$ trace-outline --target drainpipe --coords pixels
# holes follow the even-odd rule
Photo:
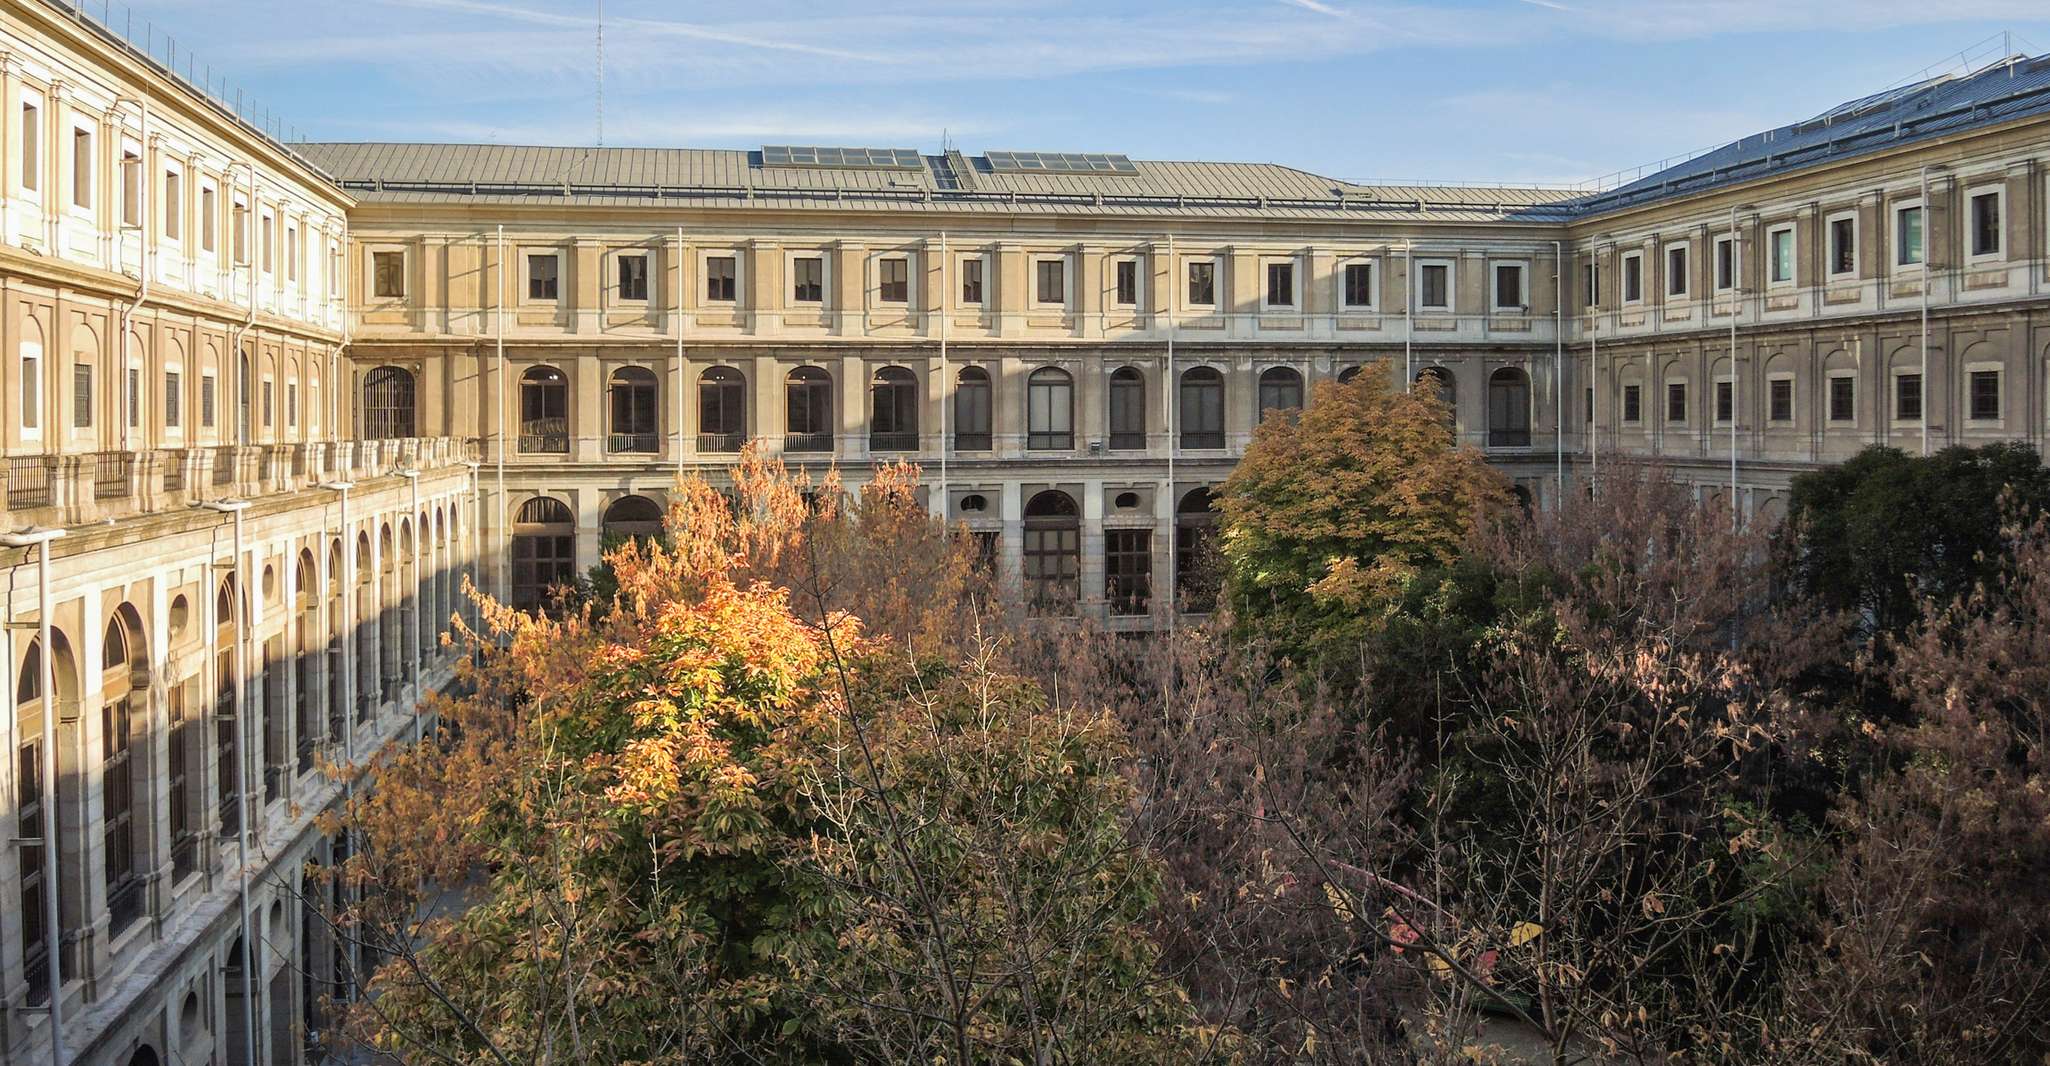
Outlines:
[[[1920,204],[1918,208],[1921,217],[1920,292],[1920,339],[1921,373],[1920,389],[1921,453],[1925,458],[1930,454],[1929,413],[1930,379],[1930,335],[1929,331],[1930,289],[1930,262],[1933,250],[1933,214],[1929,189],[1929,176],[1932,171],[1941,171],[1948,168],[1931,164],[1920,167]]]
[[[352,772],[345,780],[345,788],[353,795],[354,778],[353,739],[354,730],[353,691],[355,684],[354,644],[350,614],[354,590],[353,573],[353,539],[350,535],[349,512],[349,492],[355,484],[347,480],[322,483],[321,488],[339,493],[339,533],[341,573],[337,577],[340,587],[341,613],[336,626],[337,639],[342,655],[343,691],[334,695],[342,704],[343,733],[342,739],[345,758]]]
[[[1737,289],[1737,300],[1731,315],[1729,331],[1729,348],[1731,364],[1730,471],[1730,502],[1733,531],[1738,527],[1741,513],[1738,479],[1738,426],[1739,420],[1737,330],[1743,302],[1740,267],[1741,262],[1736,225],[1738,206],[1732,205],[1730,211],[1729,234],[1732,253],[1732,283]]]
[[[38,546],[37,578],[40,688],[43,694],[40,765],[44,794],[41,838],[43,855],[43,918],[48,962],[47,989],[52,1066],[66,1066],[63,1026],[61,933],[59,901],[56,785],[59,779],[56,755],[57,696],[54,687],[54,641],[49,569],[50,542],[66,535],[62,527],[0,534],[0,544],[12,547]]]
[[[246,698],[248,663],[247,659],[248,593],[243,564],[244,540],[243,513],[250,505],[244,500],[202,502],[196,506],[206,510],[232,515],[235,595],[233,600],[235,645],[234,704],[238,742],[235,763],[236,793],[238,808],[237,877],[242,946],[242,984],[247,1062],[258,1062],[253,990],[253,970],[257,955],[253,939],[248,873],[249,827],[248,792],[245,769],[250,752]]]
[[[941,284],[937,302],[939,321],[939,343],[941,402],[939,425],[940,429],[940,475],[938,504],[943,521],[950,517],[951,506],[949,494],[948,463],[950,449],[950,431],[949,418],[953,388],[953,380],[949,370],[948,348],[951,289],[949,270],[950,262],[947,233],[943,229],[940,234]]]
[[[245,321],[236,327],[228,356],[234,384],[229,398],[234,410],[235,428],[235,444],[247,447],[249,412],[244,397],[248,394],[248,383],[243,380],[241,344],[245,336],[253,327],[257,313],[257,279],[261,259],[256,244],[259,238],[258,225],[260,214],[257,202],[257,183],[254,163],[241,162],[248,175],[248,192],[244,248],[248,255],[248,306]]]
[[[504,240],[504,228],[501,223],[497,228],[496,244],[497,260],[497,295],[494,311],[494,325],[498,390],[494,431],[497,437],[496,453],[497,500],[499,525],[497,530],[503,542],[506,537],[505,454],[506,436],[504,432],[511,386],[506,377],[504,309],[506,297],[506,262]],[[507,595],[507,553],[502,553],[495,570],[497,595],[502,599]],[[679,278],[679,298],[681,293]]]
[[[1555,393],[1555,488],[1558,498],[1558,506],[1563,510],[1565,499],[1564,452],[1563,441],[1567,417],[1563,399],[1563,380],[1565,372],[1564,349],[1563,290],[1564,275],[1562,242],[1554,239],[1555,263],[1555,361],[1554,365]]]
[[[416,469],[403,469],[396,472],[409,481],[411,492],[411,515],[414,527],[414,585],[409,591],[413,601],[411,613],[415,628],[408,652],[412,662],[416,703],[423,685],[422,672],[424,665],[420,652],[420,638],[423,631],[419,587],[420,576],[424,569],[421,560],[425,538],[420,519],[419,500],[420,471]],[[419,742],[421,730],[420,716],[416,705],[414,716],[415,743]],[[405,637],[401,627],[401,640]]]
[[[1174,238],[1171,231],[1167,236],[1169,282],[1167,303],[1166,373],[1163,383],[1163,411],[1166,428],[1167,463],[1166,504],[1169,510],[1166,614],[1170,639],[1174,635],[1178,618],[1176,550],[1179,534],[1174,462],[1178,444],[1176,433],[1175,405],[1179,388],[1174,374],[1175,342],[1175,321],[1173,293],[1175,289],[1175,267]]]
[[[676,322],[675,370],[676,384],[676,409],[675,420],[678,427],[678,439],[676,445],[676,463],[678,478],[682,477],[685,467],[685,424],[687,399],[684,355],[685,347],[683,309],[685,293],[684,264],[684,231],[680,225],[676,230],[676,279],[674,315]],[[501,370],[503,361],[503,342],[501,329],[500,348]],[[502,225],[500,231],[502,262]],[[503,491],[501,461],[501,496]],[[501,379],[501,392],[506,387]]]
[[[1403,243],[1405,290],[1405,337],[1404,341],[1405,357],[1405,393],[1412,390],[1414,373],[1412,348],[1415,299],[1415,281],[1411,240],[1405,236]]]
[[[134,315],[148,298],[152,268],[148,218],[150,180],[149,161],[148,101],[146,97],[120,97],[117,102],[133,102],[140,109],[139,138],[142,144],[142,154],[137,164],[138,222],[137,230],[140,258],[138,290],[135,296],[122,311],[119,335],[120,340],[117,361],[119,380],[116,391],[126,399],[118,417],[121,449],[130,451],[129,428],[133,408],[140,403],[139,388],[131,391],[128,386],[129,343]],[[170,209],[176,210],[176,205],[166,205]]]

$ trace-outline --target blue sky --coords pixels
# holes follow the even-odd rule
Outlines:
[[[1734,139],[1888,86],[2005,30],[2036,53],[2050,51],[2050,4],[2042,0],[1309,0],[863,0],[859,2],[604,0],[606,144],[713,147],[801,143],[937,149],[944,129],[960,149],[1112,151],[1143,158],[1271,161],[1348,179],[1576,181]],[[594,141],[596,0],[145,0],[134,8],[136,36],[171,34],[196,55],[312,139],[584,144]]]

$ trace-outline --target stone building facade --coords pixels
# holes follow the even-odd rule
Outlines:
[[[857,487],[874,462],[917,462],[931,509],[972,530],[1003,582],[1130,629],[1159,604],[1201,607],[1186,564],[1213,521],[1208,499],[1263,420],[1316,401],[1315,387],[1370,367],[1447,396],[1461,440],[1487,452],[1535,506],[1572,506],[1608,459],[1660,458],[1701,491],[1770,517],[1794,475],[1880,442],[1912,450],[2050,434],[2050,59],[2022,57],[1854,102],[1609,189],[1361,185],[1271,164],[1134,162],[1121,156],[764,146],[754,151],[278,143],[74,9],[46,0],[0,0],[0,529],[9,627],[0,801],[11,846],[0,854],[0,1065],[50,1062],[55,1014],[67,1062],[252,1064],[319,1060],[320,997],[349,994],[358,973],[322,930],[303,870],[347,852],[312,825],[364,759],[419,727],[409,709],[449,675],[436,635],[463,609],[463,579],[524,604],[596,562],[608,536],[649,532],[678,473],[720,477],[748,441],[812,472],[837,465]]]

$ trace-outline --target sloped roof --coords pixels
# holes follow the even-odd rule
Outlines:
[[[2031,115],[2050,114],[2050,55],[2035,57],[2014,56],[1973,72],[1932,78],[1846,102],[1812,118],[1747,137],[1642,178],[1577,201],[1574,207],[1589,213],[1620,209],[1865,155]]]
[[[1562,221],[1557,206],[1572,194],[1528,187],[1361,186],[1276,164],[1134,160],[1134,174],[1025,173],[995,170],[986,157],[953,152],[925,156],[919,168],[764,166],[760,152],[718,149],[597,148],[373,142],[367,143],[302,143],[295,147],[333,174],[348,191],[365,203],[532,203],[544,197],[616,205],[692,203],[719,206],[957,211],[1003,210],[1008,213],[1224,216],[1275,218],[1383,217],[1451,221]]]

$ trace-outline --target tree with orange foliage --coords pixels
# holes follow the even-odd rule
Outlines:
[[[351,813],[364,843],[347,874],[371,899],[351,917],[391,955],[356,1008],[352,1027],[376,1046],[411,1060],[471,1063],[1201,1061],[1217,1055],[1228,1034],[1202,1028],[1176,987],[1158,977],[1141,923],[1153,903],[1159,872],[1123,830],[1132,799],[1120,733],[1104,712],[1048,700],[1036,686],[999,672],[970,619],[967,549],[916,505],[914,470],[885,471],[852,503],[833,478],[816,488],[753,456],[736,471],[731,497],[696,479],[679,484],[663,543],[624,546],[610,558],[618,591],[609,607],[551,619],[484,603],[489,639],[474,639],[467,675],[474,694],[443,704],[439,742],[394,753]],[[881,628],[847,608],[874,606]],[[461,906],[430,906],[456,892]]]
[[[1376,364],[1345,383],[1322,383],[1298,419],[1266,419],[1220,494],[1229,601],[1240,618],[1289,645],[1359,633],[1420,571],[1453,562],[1478,520],[1507,505],[1508,485],[1477,450],[1456,445],[1447,408],[1432,389],[1401,391],[1388,364]]]

